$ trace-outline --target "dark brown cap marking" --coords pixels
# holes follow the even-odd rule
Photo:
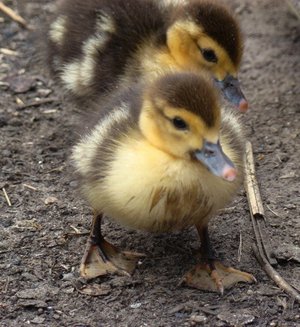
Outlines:
[[[167,102],[171,106],[177,108],[183,108],[201,117],[208,127],[212,127],[215,123],[217,118],[217,114],[216,110],[217,106],[217,96],[210,82],[196,74],[186,73],[177,73],[175,74],[170,74],[163,77],[156,81],[150,92],[151,98],[159,98]]]
[[[241,34],[239,26],[233,15],[229,12],[227,8],[219,4],[204,1],[194,0],[188,3],[183,9],[182,15],[192,18],[197,24],[203,27],[205,32],[222,46],[228,54],[235,66],[239,65],[241,60],[243,48]]]

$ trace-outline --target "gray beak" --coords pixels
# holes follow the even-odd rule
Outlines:
[[[226,180],[231,182],[235,179],[237,175],[237,171],[234,165],[231,160],[227,157],[223,151],[219,142],[217,144],[205,141],[202,149],[194,151],[194,155],[196,159],[200,161],[211,173]]]
[[[248,108],[248,103],[244,95],[241,90],[239,80],[231,75],[227,75],[222,81],[216,80],[215,79],[215,83],[217,86],[223,93],[226,99],[233,104],[238,107],[241,112],[246,112]]]

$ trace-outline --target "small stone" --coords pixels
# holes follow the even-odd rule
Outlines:
[[[36,82],[34,77],[29,76],[22,75],[18,76],[13,76],[9,77],[7,81],[9,84],[10,89],[16,93],[25,93],[34,87]]]
[[[139,308],[140,306],[141,308],[142,303],[134,303],[130,305],[130,308],[135,309]]]
[[[46,97],[52,93],[52,90],[50,89],[38,89],[37,91],[38,95],[42,97]]]
[[[248,324],[252,323],[255,319],[255,317],[246,312],[241,311],[239,312],[224,312],[217,315],[218,319],[219,319],[226,322],[231,325],[236,326],[245,326]]]
[[[78,186],[78,182],[76,181],[72,181],[69,183],[70,187],[75,188],[79,187]]]
[[[300,247],[296,246],[292,244],[282,244],[279,248],[274,251],[274,255],[278,260],[285,261],[289,261],[293,260],[294,261],[300,263]]]
[[[39,317],[35,317],[31,322],[31,323],[36,324],[42,324],[45,320],[45,318],[41,317],[37,316]]]
[[[17,127],[22,125],[22,120],[21,120],[18,118],[13,118],[9,120],[9,125]]]
[[[73,293],[75,289],[73,288],[75,287],[67,287],[69,288],[65,288],[63,291],[63,293],[68,294],[69,294]]]
[[[67,274],[63,274],[63,276],[62,280],[66,281],[70,281],[74,280],[75,277],[73,273],[65,273]]]
[[[196,323],[205,323],[207,321],[207,317],[203,315],[193,315],[190,317],[190,321]]]
[[[55,203],[59,200],[55,197],[50,197],[52,196],[48,197],[44,200],[44,202],[46,205],[50,205]]]

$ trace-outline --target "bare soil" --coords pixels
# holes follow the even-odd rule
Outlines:
[[[31,31],[24,30],[0,13],[0,175],[0,326],[75,326],[79,327],[122,326],[300,326],[299,303],[291,299],[268,278],[254,257],[251,248],[255,240],[245,193],[242,189],[233,203],[210,223],[213,243],[219,258],[229,264],[254,274],[258,280],[257,284],[239,286],[226,291],[224,295],[199,291],[178,285],[182,275],[196,263],[194,254],[199,247],[196,231],[192,229],[176,233],[158,235],[129,231],[108,221],[104,225],[106,237],[120,247],[146,253],[147,257],[141,262],[132,278],[115,276],[96,279],[87,283],[78,278],[79,263],[84,250],[92,216],[90,210],[79,194],[69,157],[72,145],[77,141],[77,111],[63,94],[60,88],[48,75],[38,58],[39,48],[35,34]],[[242,117],[249,139],[253,143],[258,178],[266,212],[267,228],[274,254],[278,260],[277,271],[295,288],[300,289],[300,198],[299,193],[300,129],[300,30],[299,21],[291,12],[285,1],[249,0],[228,0],[240,19],[245,36],[245,53],[240,75],[245,92],[251,105],[249,112]],[[50,1],[27,0],[17,1],[4,1],[18,11],[30,24],[40,30],[44,22],[53,12],[54,4]],[[81,293],[85,286],[92,288],[98,286],[98,296],[90,296]],[[238,250],[242,239],[241,257],[238,261]],[[4,194],[4,189],[11,202],[11,207]],[[3,47],[16,52],[7,52]]]

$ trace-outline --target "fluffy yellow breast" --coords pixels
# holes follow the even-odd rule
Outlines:
[[[239,187],[241,182],[241,176],[234,182],[226,182],[207,171],[200,163],[189,160],[177,159],[165,153],[154,147],[145,140],[131,139],[127,138],[118,147],[106,173],[106,177],[101,181],[85,187],[84,191],[91,205],[96,212],[105,214],[122,224],[132,228],[153,231],[166,231],[184,228],[201,222],[210,218],[214,212],[228,203]]]

